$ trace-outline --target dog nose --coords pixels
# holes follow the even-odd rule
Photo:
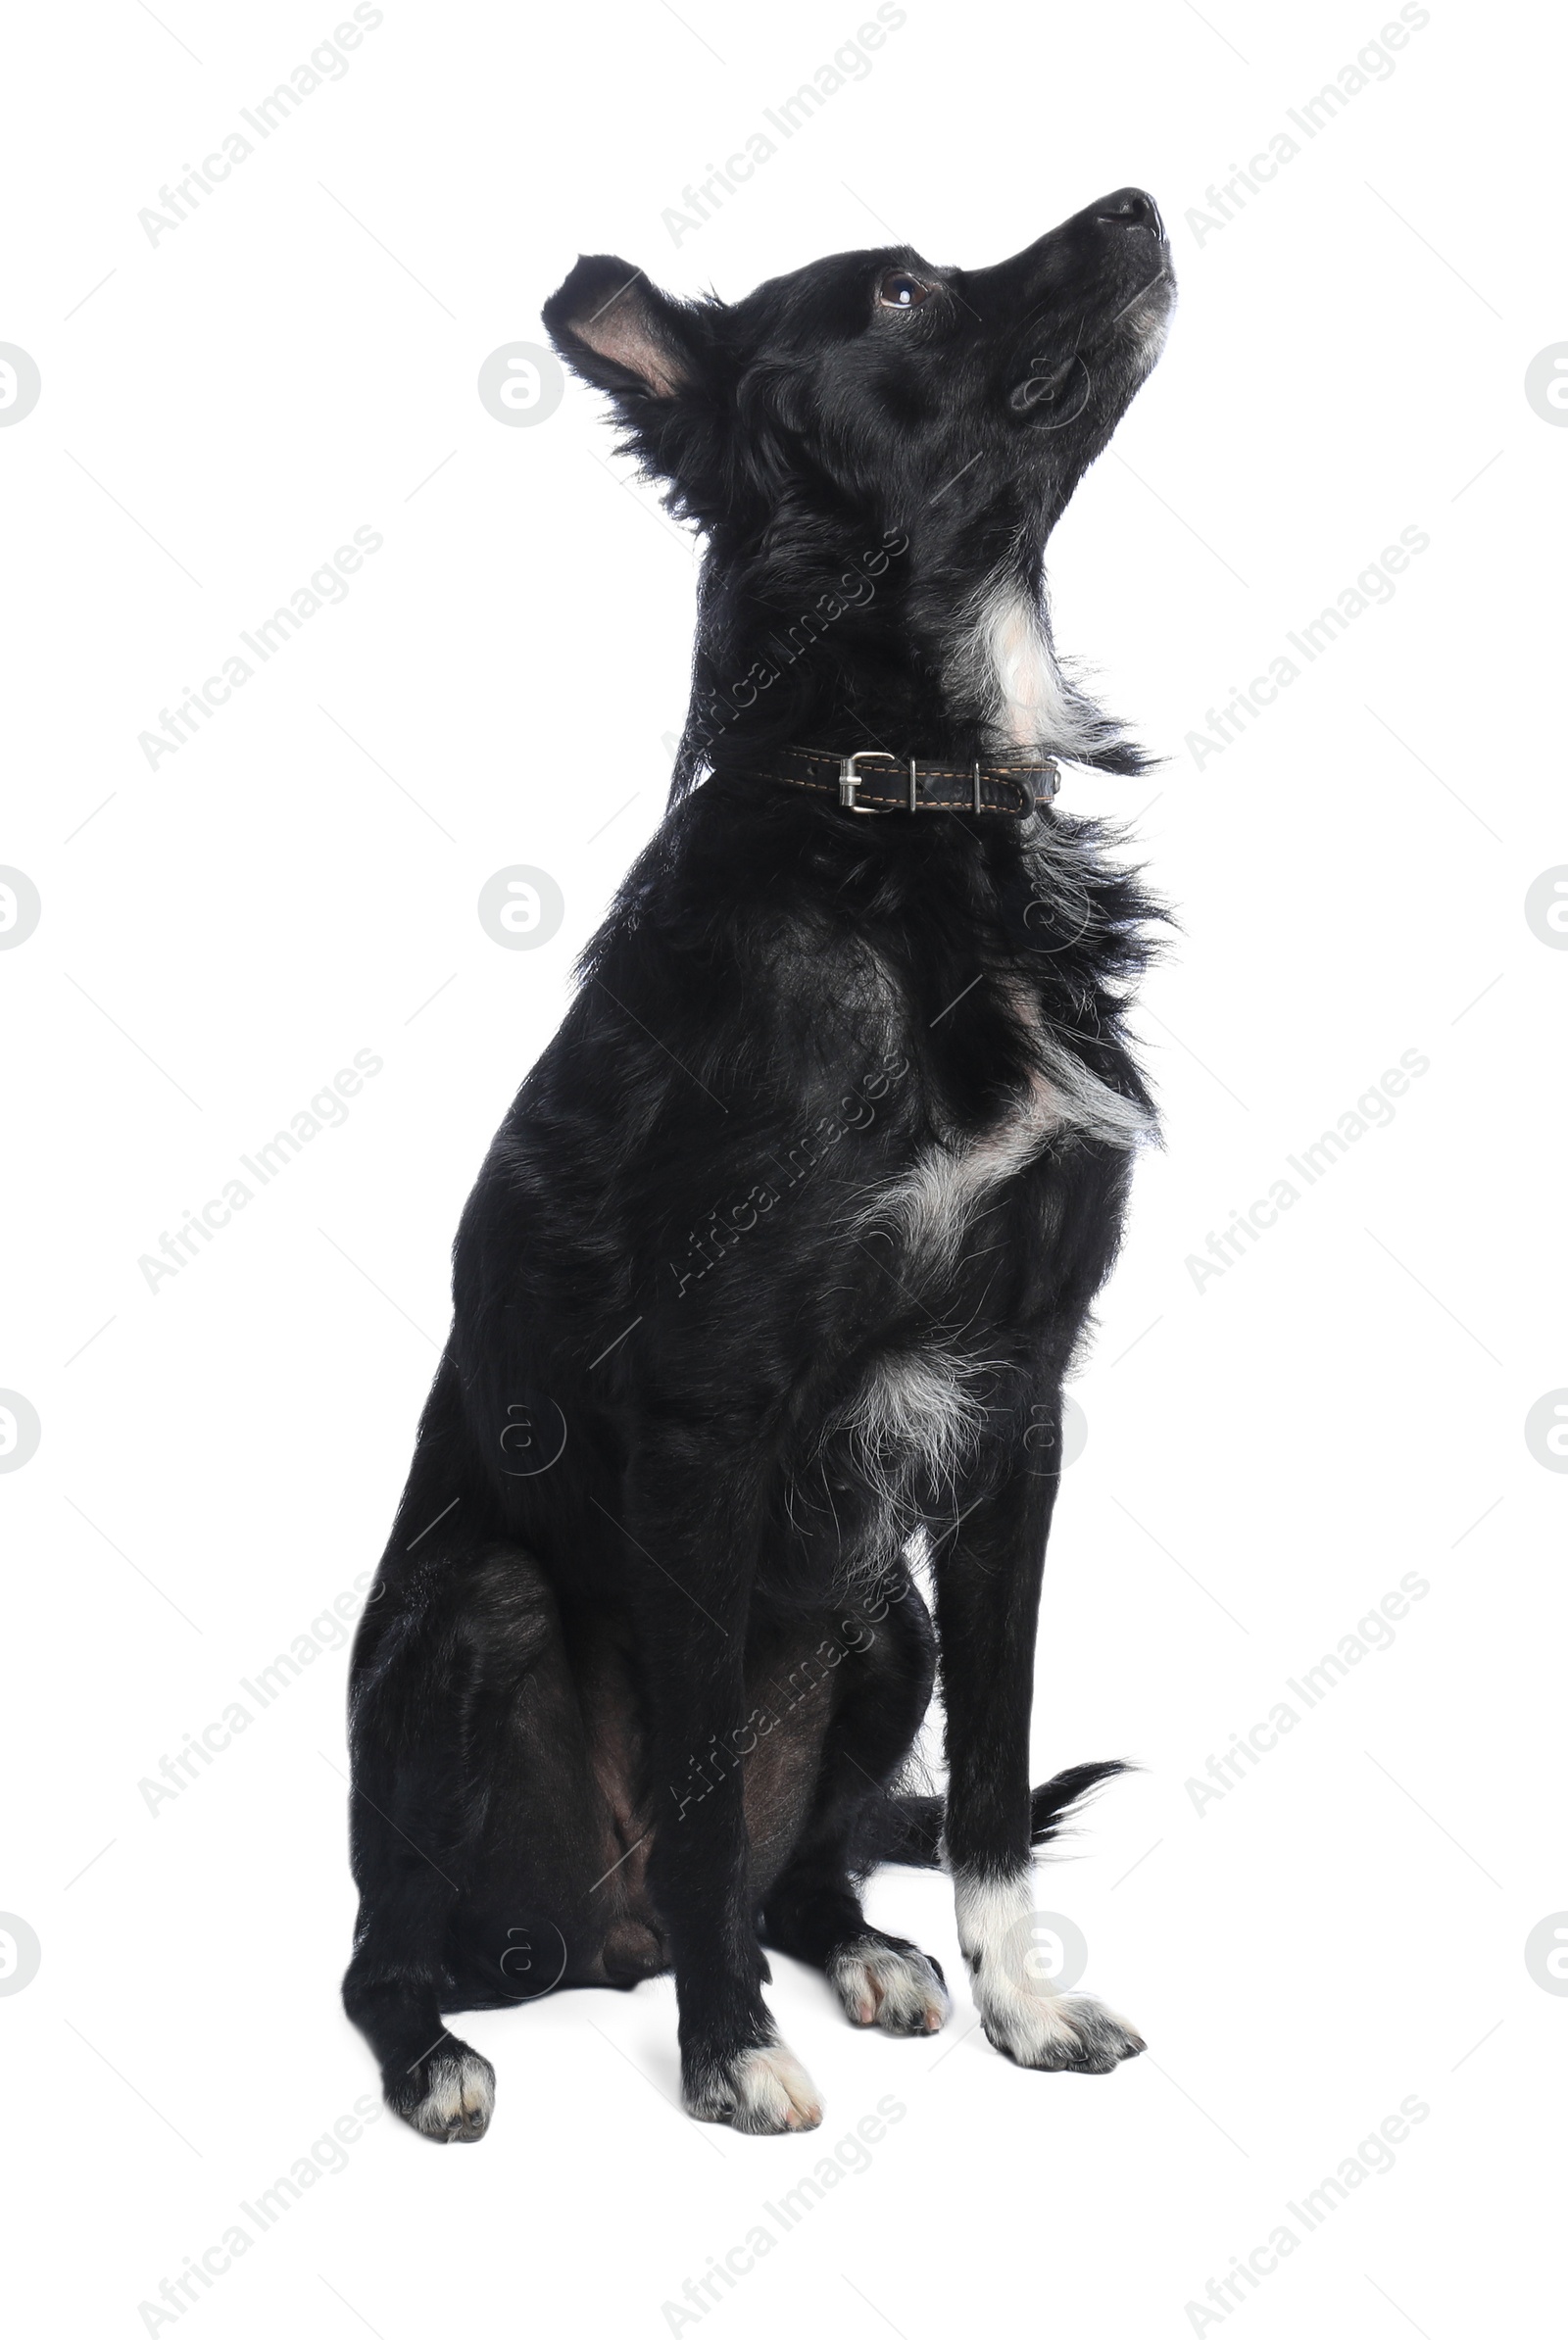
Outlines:
[[[1158,238],[1164,238],[1163,222],[1157,206],[1151,195],[1135,186],[1119,190],[1105,199],[1098,209],[1096,218],[1108,224],[1146,228]]]

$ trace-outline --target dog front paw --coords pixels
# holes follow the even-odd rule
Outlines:
[[[827,1974],[851,2021],[860,2026],[876,2025],[898,2035],[932,2033],[941,2028],[950,2009],[941,1967],[911,1943],[872,1934],[843,1946],[828,1963]]]
[[[1091,1997],[1054,1997],[1023,1990],[1004,1976],[987,1980],[983,1974],[975,1977],[975,1995],[986,2036],[997,2050],[1026,2069],[1102,2073],[1144,2051],[1146,2043],[1130,2023]]]
[[[820,2124],[823,2106],[809,2075],[782,2042],[748,2048],[722,2061],[700,2068],[683,2075],[683,2096],[687,2111],[699,2120],[730,2122],[739,2132],[757,2135],[811,2130]]]
[[[444,2143],[476,2141],[486,2132],[494,2107],[496,2074],[490,2062],[449,2033],[385,2092],[388,2105],[421,2134]]]

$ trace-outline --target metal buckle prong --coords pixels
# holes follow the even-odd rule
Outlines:
[[[900,759],[887,751],[857,751],[841,758],[839,773],[839,800],[841,807],[864,816],[874,816],[892,807],[860,806],[856,800],[859,777],[857,767],[859,760],[879,758],[896,764]]]

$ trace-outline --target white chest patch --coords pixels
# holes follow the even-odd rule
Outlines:
[[[901,1543],[913,1520],[905,1518],[906,1473],[912,1462],[939,1482],[952,1486],[977,1446],[985,1422],[985,1410],[975,1387],[988,1370],[980,1361],[960,1355],[939,1339],[923,1349],[888,1357],[871,1368],[853,1399],[834,1419],[831,1428],[848,1431],[859,1465],[886,1507],[888,1534]]]
[[[893,1231],[909,1265],[938,1270],[953,1265],[974,1209],[984,1194],[1025,1165],[1064,1122],[1063,1100],[1044,1074],[1035,1074],[1013,1109],[991,1130],[974,1139],[929,1146],[865,1215],[868,1222]]]
[[[1132,1147],[1150,1129],[1146,1111],[1097,1077],[1048,1027],[1033,993],[1008,984],[1007,1002],[1028,1037],[1028,1070],[989,1129],[938,1138],[923,1147],[900,1176],[871,1195],[855,1213],[850,1230],[859,1242],[892,1243],[891,1270],[904,1289],[936,1285],[954,1266],[985,1197],[1024,1168],[1053,1141],[1073,1131],[1118,1147]],[[920,1346],[886,1354],[868,1367],[853,1397],[832,1416],[823,1434],[848,1433],[860,1467],[882,1497],[885,1539],[892,1551],[912,1527],[911,1488],[934,1479],[953,1487],[979,1444],[987,1423],[983,1392],[995,1363],[967,1352],[954,1328],[934,1324]],[[1052,867],[1044,872],[1059,889],[1063,873]]]
[[[1054,745],[1070,728],[1068,708],[1058,668],[1034,609],[1021,594],[1001,594],[989,605],[985,618],[987,658],[991,669],[998,724],[1011,746],[1026,747],[1049,740]]]
[[[1084,756],[1115,735],[1115,728],[1068,686],[1055,657],[1042,604],[1010,578],[990,585],[977,595],[952,653],[947,680],[954,702],[984,721],[998,748],[1036,750],[1071,758]]]
[[[893,1231],[907,1266],[923,1271],[946,1269],[956,1262],[965,1231],[984,1195],[1022,1168],[1056,1135],[1073,1129],[1119,1147],[1132,1147],[1149,1130],[1145,1110],[1102,1082],[1050,1033],[1033,999],[1020,993],[1012,1005],[1029,1032],[1035,1060],[1024,1087],[999,1122],[977,1136],[933,1144],[860,1213],[860,1227]]]

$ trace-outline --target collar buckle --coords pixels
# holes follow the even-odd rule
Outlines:
[[[839,801],[841,807],[864,816],[875,816],[895,808],[888,806],[861,805],[857,801],[857,793],[861,779],[857,766],[863,759],[884,759],[895,765],[902,760],[887,751],[858,751],[840,758],[839,777]],[[914,809],[915,792],[915,759],[909,758],[909,809]]]

